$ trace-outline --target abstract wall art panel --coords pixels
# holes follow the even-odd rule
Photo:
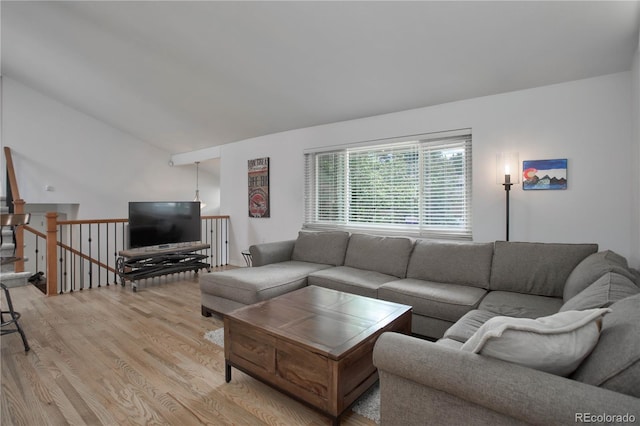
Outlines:
[[[250,160],[248,160],[248,207],[249,217],[254,218],[270,218],[269,175],[269,157]]]

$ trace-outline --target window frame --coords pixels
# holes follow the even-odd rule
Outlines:
[[[471,129],[463,129],[455,131],[442,132],[368,141],[346,145],[304,150],[304,167],[305,183],[303,228],[321,230],[336,229],[354,232],[368,232],[386,235],[404,235],[445,239],[472,240],[472,136]],[[350,199],[350,183],[349,162],[352,155],[365,152],[399,152],[407,147],[413,147],[418,155],[416,167],[419,175],[416,189],[418,190],[418,223],[360,223],[352,221],[349,217],[352,206]],[[440,201],[447,198],[447,189],[455,189],[463,195],[449,196],[462,201],[458,205],[462,216],[443,215],[440,220],[459,218],[460,226],[445,226],[427,225],[425,211],[434,205],[425,204],[425,191],[431,181],[425,181],[425,153],[443,151],[453,148],[457,154],[452,154],[448,162],[442,157],[442,167],[454,165],[461,161],[462,165],[457,165],[457,171],[449,175],[445,174],[438,177],[455,176],[457,180],[463,179],[461,184],[439,187]],[[341,198],[335,210],[342,213],[341,221],[335,218],[327,221],[318,220],[318,215],[327,210],[319,211],[319,195],[325,194],[318,187],[318,159],[333,155],[337,158],[335,175],[336,181],[343,180],[341,184],[337,184],[334,199]],[[341,171],[339,162],[343,162]],[[436,216],[429,216],[431,221]]]

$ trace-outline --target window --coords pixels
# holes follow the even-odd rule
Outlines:
[[[463,134],[433,135],[347,147],[335,150],[310,152],[305,153],[305,228],[323,228],[393,232],[441,238],[471,239],[471,136],[468,130]]]

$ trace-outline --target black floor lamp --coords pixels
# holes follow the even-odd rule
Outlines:
[[[519,183],[519,173],[518,168],[519,166],[518,153],[505,152],[497,154],[496,167],[496,182],[504,186],[506,198],[506,241],[509,241],[509,221],[510,213],[509,196],[512,185]]]

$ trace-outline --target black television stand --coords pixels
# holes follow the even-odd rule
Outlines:
[[[176,247],[169,247],[149,249],[141,249],[123,250],[119,252],[119,256],[116,262],[116,269],[121,280],[121,285],[124,286],[127,280],[131,281],[133,291],[137,292],[137,281],[163,275],[192,271],[197,274],[201,268],[210,271],[210,264],[205,261],[207,255],[198,252],[210,248],[210,244],[203,244],[199,243]]]

